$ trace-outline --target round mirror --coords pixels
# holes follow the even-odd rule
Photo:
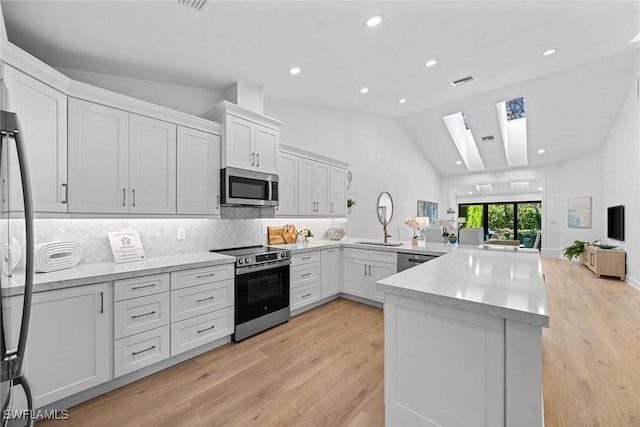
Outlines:
[[[381,192],[377,200],[377,211],[379,220],[383,225],[385,222],[385,218],[387,224],[390,222],[393,215],[393,202],[391,197],[388,192]]]

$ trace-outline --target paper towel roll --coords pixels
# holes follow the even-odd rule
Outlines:
[[[80,245],[76,242],[64,241],[55,241],[53,242],[43,243],[35,245],[35,268],[36,272],[49,272],[64,269],[72,268],[79,264],[81,257]]]

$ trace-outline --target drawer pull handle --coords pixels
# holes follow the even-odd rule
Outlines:
[[[156,311],[155,310],[150,312],[138,315],[132,315],[131,318],[134,319],[147,316],[152,315],[156,313]]]
[[[154,345],[146,349],[135,352],[131,352],[132,356],[135,356],[142,353],[155,349],[157,347]]]
[[[156,285],[156,283],[151,284],[142,286],[136,286],[131,288],[131,290],[136,290],[148,288],[157,286]]]
[[[327,250],[324,252],[329,253],[334,253],[335,251],[335,249],[329,249],[331,250]]]
[[[201,330],[197,330],[197,333],[201,333],[215,328],[215,325],[212,326]]]
[[[197,275],[196,278],[198,279],[202,278],[207,277],[215,276],[215,273],[208,273],[210,274]]]
[[[309,273],[302,274],[301,277],[311,276],[309,275],[311,275],[310,271]]]
[[[209,300],[215,299],[215,297],[213,296],[210,297],[196,300],[198,301],[195,301],[198,303],[203,302]]]
[[[309,293],[308,294],[302,295],[301,299],[302,298],[305,298],[310,296],[313,294]]]
[[[311,259],[311,256],[306,256],[308,257],[302,257],[301,260],[306,260]]]

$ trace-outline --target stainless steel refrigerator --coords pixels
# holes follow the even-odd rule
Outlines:
[[[1,133],[0,156],[0,262],[2,268],[0,272],[0,353],[1,367],[0,390],[0,402],[2,409],[0,416],[0,426],[33,425],[33,395],[29,382],[23,372],[23,366],[29,323],[33,282],[33,267],[34,245],[32,200],[25,145],[20,128],[19,117],[10,111],[9,99],[11,94],[7,92],[4,81],[0,78],[0,123]],[[26,396],[27,408],[12,408],[12,403],[19,394],[22,401]]]

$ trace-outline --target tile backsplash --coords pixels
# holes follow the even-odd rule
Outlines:
[[[331,227],[341,227],[348,231],[348,219],[284,218],[258,218],[232,219],[37,219],[35,223],[35,244],[61,240],[78,242],[82,250],[82,263],[112,262],[113,258],[107,236],[107,232],[128,229],[138,230],[147,257],[204,252],[211,249],[264,244],[267,244],[266,226],[293,224],[299,229],[309,227],[317,238],[324,238],[327,229]],[[185,229],[186,240],[177,240],[177,231],[180,226]]]

